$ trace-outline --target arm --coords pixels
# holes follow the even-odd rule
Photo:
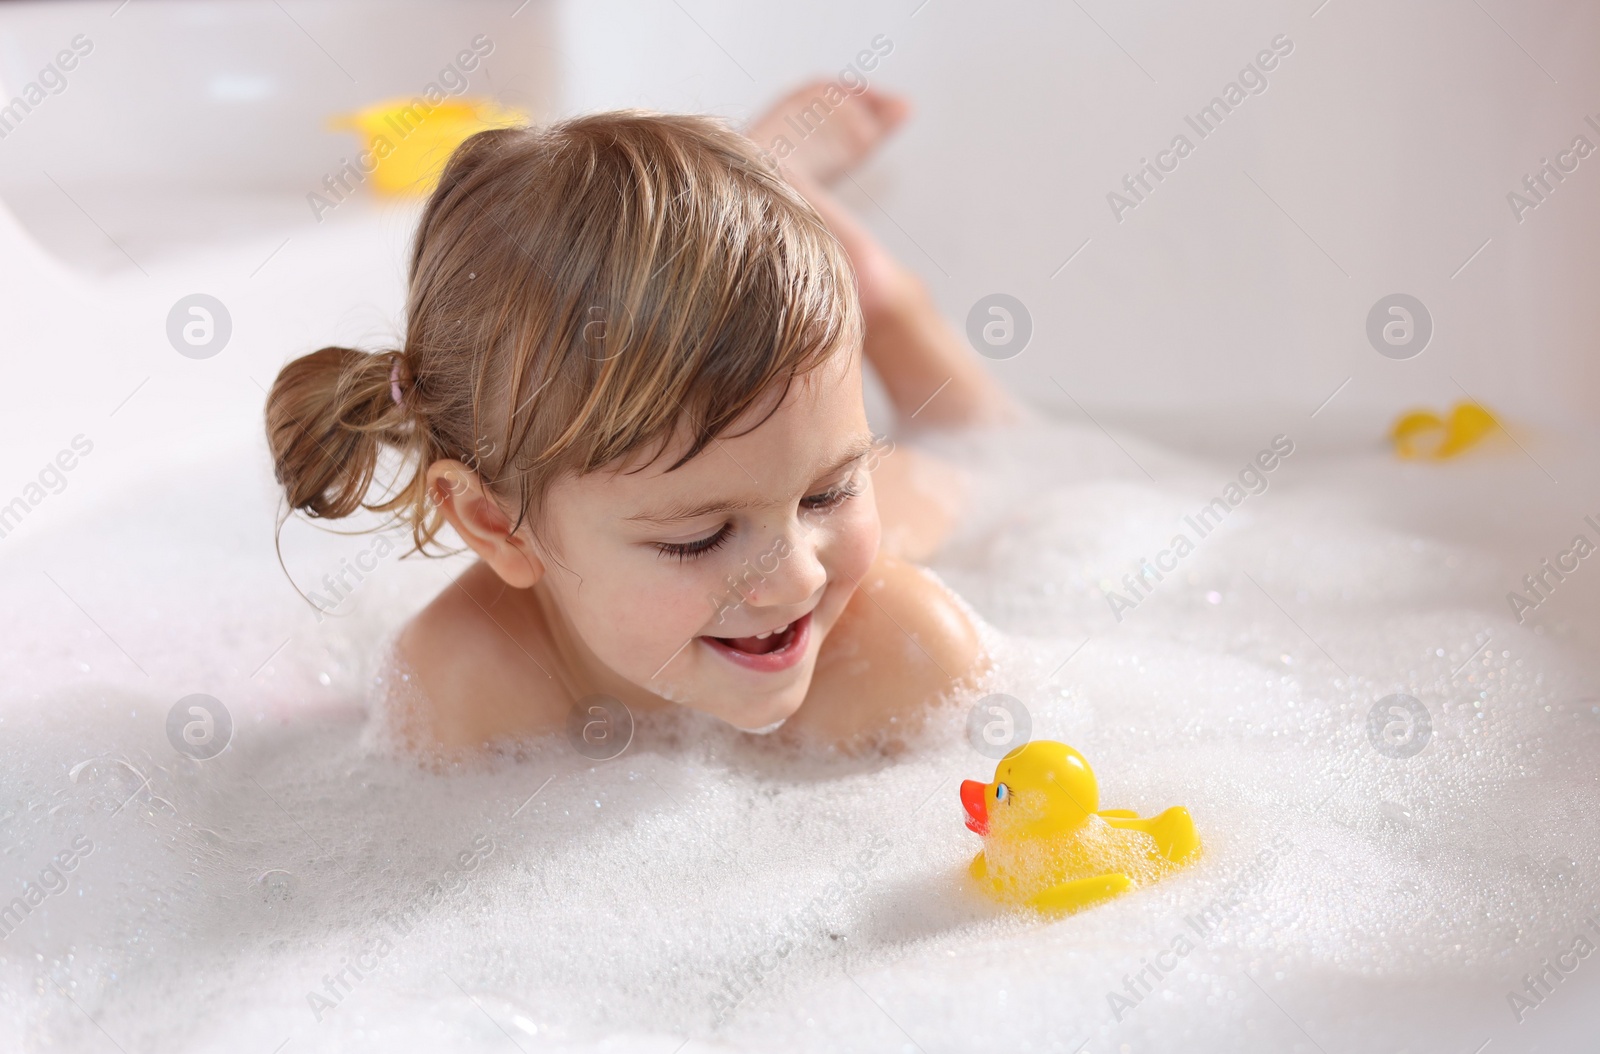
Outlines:
[[[864,354],[883,382],[903,427],[912,422],[937,427],[1003,424],[1021,416],[1010,395],[989,375],[976,354],[940,314],[922,281],[885,251],[834,198],[797,181],[847,252],[856,272],[865,329]]]

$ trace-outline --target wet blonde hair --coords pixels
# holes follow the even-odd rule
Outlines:
[[[371,352],[329,346],[292,361],[279,373],[266,402],[266,428],[277,476],[291,507],[315,518],[342,518],[364,508],[409,520],[415,547],[426,552],[443,523],[424,477],[433,461],[456,458],[471,467],[522,522],[538,524],[548,489],[559,478],[674,453],[669,470],[685,463],[752,410],[772,411],[788,387],[839,349],[860,343],[861,325],[852,267],[816,212],[764,162],[752,142],[707,117],[622,111],[587,116],[544,127],[478,132],[455,150],[423,212],[412,254],[403,348]],[[371,497],[386,450],[398,455],[393,479]]]

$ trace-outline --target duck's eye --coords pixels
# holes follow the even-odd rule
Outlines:
[[[997,803],[1004,802],[1009,798],[1009,787],[1004,783],[998,783],[995,789],[995,797]]]

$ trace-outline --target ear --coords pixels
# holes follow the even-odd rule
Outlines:
[[[495,497],[486,489],[477,473],[459,461],[446,459],[433,462],[426,474],[429,501],[438,506],[446,520],[473,551],[511,588],[529,588],[541,579],[545,570],[544,563],[535,552],[527,529],[512,532],[512,520]]]

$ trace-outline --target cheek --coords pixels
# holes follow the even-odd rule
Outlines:
[[[608,574],[604,584],[587,577],[574,599],[583,609],[582,628],[590,647],[619,671],[643,664],[653,670],[686,640],[699,633],[714,611],[710,595],[714,581],[710,575],[685,570],[669,560],[640,563],[629,572]]]
[[[610,668],[640,682],[658,668],[684,642],[701,631],[713,609],[709,594],[715,583],[710,574],[698,574],[663,558],[576,544],[564,564],[582,576],[555,570],[550,584],[558,587],[556,601],[588,648]]]
[[[877,556],[880,541],[881,525],[875,502],[869,492],[852,500],[851,504],[837,513],[829,526],[830,538],[823,558],[832,576],[851,584],[867,573]]]

